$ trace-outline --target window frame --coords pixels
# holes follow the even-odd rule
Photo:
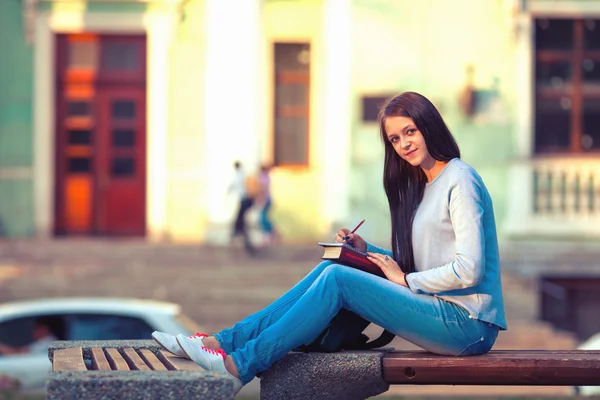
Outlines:
[[[308,50],[310,55],[311,47],[311,43],[308,41],[295,42],[275,41],[272,48],[273,54],[273,106],[272,129],[273,134],[272,141],[272,154],[273,166],[291,169],[302,169],[307,168],[310,164],[310,131],[311,117],[310,113],[311,79],[311,65],[312,57],[309,59],[306,71],[301,71],[287,70],[283,68],[278,68],[277,61],[277,47],[286,45],[303,46]],[[306,127],[305,136],[305,151],[301,162],[289,162],[283,159],[278,153],[278,141],[282,140],[282,136],[277,133],[277,121],[278,117],[299,117],[304,118]],[[277,87],[282,84],[284,85],[297,84],[305,86],[306,97],[304,104],[291,106],[278,103]]]
[[[532,29],[533,43],[532,47],[533,75],[532,83],[533,93],[533,110],[532,118],[533,132],[532,154],[537,155],[588,155],[595,156],[600,155],[600,148],[585,149],[582,144],[583,135],[584,99],[593,100],[600,100],[600,90],[596,93],[586,90],[583,78],[583,60],[590,59],[597,62],[600,68],[600,49],[584,49],[584,26],[587,19],[597,20],[598,16],[551,16],[537,15],[532,17]],[[554,100],[565,97],[571,100],[569,113],[570,121],[568,136],[569,142],[567,148],[555,149],[545,149],[538,144],[538,135],[536,123],[539,117],[538,112],[538,100]],[[571,47],[567,49],[539,49],[535,36],[535,28],[540,20],[567,19],[573,21],[573,36]],[[557,62],[568,62],[572,72],[570,86],[557,88],[548,88],[538,82],[537,68],[538,64],[552,63]]]

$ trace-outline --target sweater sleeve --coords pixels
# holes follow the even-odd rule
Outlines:
[[[411,273],[407,278],[410,289],[417,293],[428,293],[432,294],[476,286],[482,279],[485,269],[485,238],[483,220],[485,205],[478,184],[472,180],[465,182],[460,182],[451,190],[449,198],[449,213],[455,236],[455,244],[449,243],[443,245],[451,245],[455,247],[456,255],[454,260],[447,264],[418,272]]]
[[[393,255],[392,251],[379,247],[366,241],[365,241],[367,245],[367,252],[376,253],[387,255],[391,257],[393,257]]]

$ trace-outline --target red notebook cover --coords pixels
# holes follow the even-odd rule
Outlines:
[[[367,253],[360,251],[345,243],[325,243],[321,242],[317,243],[324,248],[324,253],[321,259],[334,260],[338,261],[340,264],[345,265],[371,273],[385,278],[385,276],[379,267],[372,262],[367,257]]]

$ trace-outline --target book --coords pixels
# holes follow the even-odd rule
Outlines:
[[[330,243],[321,242],[317,243],[324,248],[322,259],[338,261],[341,264],[371,273],[385,278],[385,275],[380,268],[367,258],[367,253],[359,250],[345,243]]]

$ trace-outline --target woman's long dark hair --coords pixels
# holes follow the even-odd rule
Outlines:
[[[424,172],[419,166],[414,167],[398,155],[389,141],[385,129],[385,120],[389,117],[399,116],[411,118],[423,136],[429,153],[436,160],[447,162],[454,158],[460,158],[460,149],[437,109],[426,97],[414,92],[405,92],[388,100],[382,107],[379,114],[380,130],[385,149],[385,158],[383,176],[383,182],[389,204],[391,220],[392,238],[391,248],[395,259],[405,273],[415,271],[415,265],[412,244],[412,228],[415,212],[422,199],[427,179]]]

